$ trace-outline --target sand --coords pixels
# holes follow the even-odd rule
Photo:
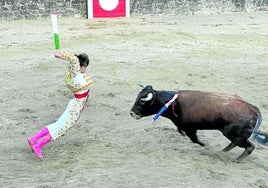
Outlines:
[[[216,15],[197,15],[191,16],[169,15],[133,15],[129,18],[92,20],[81,18],[58,18],[61,47],[74,53],[85,52],[89,54],[91,60],[88,70],[94,81],[88,102],[76,126],[72,127],[65,136],[47,145],[43,150],[44,160],[40,161],[30,150],[26,138],[57,119],[64,110],[72,94],[65,86],[63,77],[68,63],[54,57],[53,33],[50,19],[26,20],[7,22],[2,21],[0,28],[0,45],[1,57],[0,82],[1,86],[0,97],[1,119],[0,134],[0,187],[35,187],[39,188],[108,187],[181,187],[186,188],[231,187],[268,187],[268,157],[267,145],[262,145],[251,139],[256,146],[254,152],[240,164],[234,163],[234,159],[244,151],[240,148],[236,148],[227,153],[220,151],[230,143],[219,131],[198,131],[198,137],[207,144],[205,148],[193,143],[186,137],[181,136],[170,121],[161,117],[152,125],[150,116],[137,121],[128,114],[141,88],[137,84],[151,85],[157,90],[171,90],[186,89],[219,92],[238,95],[259,108],[263,115],[263,122],[260,129],[268,132],[268,12],[258,12],[256,13],[235,13]]]

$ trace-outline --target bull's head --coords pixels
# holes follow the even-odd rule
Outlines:
[[[155,97],[155,90],[153,90],[152,86],[149,85],[145,87],[142,86],[143,88],[141,92],[139,93],[133,106],[131,109],[130,114],[133,117],[137,119],[139,119],[145,116],[149,116],[154,114],[156,113],[154,109],[153,111],[152,104]]]

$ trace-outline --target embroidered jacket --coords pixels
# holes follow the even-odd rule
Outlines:
[[[77,57],[70,53],[66,51],[61,51],[61,58],[65,60],[70,62],[68,68],[68,69],[65,75],[65,81],[68,88],[75,94],[83,93],[84,92],[88,90],[93,83],[93,81],[90,76],[86,75],[88,74],[82,73],[80,71],[80,65],[79,60]]]

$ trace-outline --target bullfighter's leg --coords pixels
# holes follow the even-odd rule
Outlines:
[[[239,143],[238,146],[241,147],[245,148],[245,151],[239,156],[235,159],[235,162],[239,163],[240,162],[245,158],[252,153],[255,148],[254,144],[253,144],[247,140],[242,143]]]
[[[205,146],[205,144],[199,141],[196,134],[197,130],[189,130],[185,131],[186,135],[190,138],[193,143],[196,143],[202,146]]]
[[[230,144],[223,149],[224,152],[228,152],[229,151],[235,147],[237,146],[235,144],[231,142]]]

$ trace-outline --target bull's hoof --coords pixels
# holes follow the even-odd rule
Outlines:
[[[241,161],[241,159],[235,159],[234,162],[236,163],[240,163]]]

